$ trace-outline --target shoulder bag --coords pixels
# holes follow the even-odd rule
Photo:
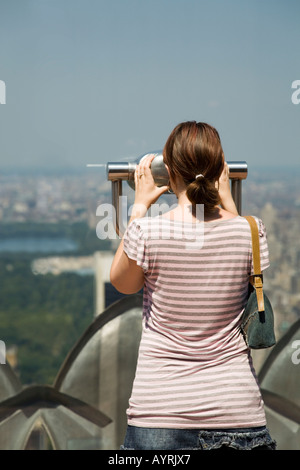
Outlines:
[[[241,318],[241,330],[248,347],[254,349],[260,349],[272,347],[276,342],[274,331],[274,316],[271,304],[267,296],[263,291],[263,276],[261,272],[259,235],[256,220],[251,216],[245,216],[246,219],[250,225],[251,231],[253,264],[254,274],[250,276],[249,282],[250,292],[247,303]]]

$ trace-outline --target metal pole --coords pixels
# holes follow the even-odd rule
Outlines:
[[[231,182],[231,190],[232,196],[237,208],[238,213],[241,215],[242,203],[242,181],[238,179],[233,179]]]
[[[122,190],[122,179],[112,180],[112,203],[115,210],[114,218],[113,222],[115,231],[116,232],[118,236],[122,237],[123,236],[125,232],[124,227],[121,228],[120,225],[123,219],[121,211],[122,211],[121,205],[120,200],[121,202]]]

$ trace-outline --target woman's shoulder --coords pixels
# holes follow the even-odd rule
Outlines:
[[[250,217],[251,217],[255,220],[258,227],[260,237],[265,236],[266,234],[266,228],[264,223],[262,219],[258,216],[254,215],[250,215]],[[246,218],[247,217],[241,217],[246,221],[247,221],[248,225],[250,225],[249,224]]]
[[[155,217],[150,217],[146,216],[141,218],[136,218],[129,222],[127,226],[127,230],[126,231],[130,233],[135,232],[135,233],[146,234],[149,230],[154,225],[157,223],[155,219],[157,218]]]
[[[156,228],[163,229],[164,227],[169,228],[170,224],[173,226],[180,225],[185,221],[169,218],[163,214],[152,217],[148,216],[140,218],[135,219],[129,224],[128,229],[135,232],[140,232],[146,235],[150,231]],[[220,228],[226,226],[234,228],[240,228],[250,232],[250,227],[248,222],[245,216],[235,215],[231,217],[224,217],[219,218],[211,219],[204,221],[204,226],[219,226]],[[257,223],[260,237],[266,234],[266,229],[264,224],[261,218],[255,215],[251,215]]]

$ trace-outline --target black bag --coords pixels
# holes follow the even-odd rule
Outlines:
[[[260,259],[260,254],[259,237],[257,224],[254,218],[249,216],[250,217],[245,217],[250,225],[251,229],[254,273],[250,278],[251,291],[241,319],[241,330],[247,345],[253,349],[259,349],[268,348],[274,345],[276,342],[274,331],[274,316],[271,304],[267,296],[263,291],[263,277],[261,272]]]

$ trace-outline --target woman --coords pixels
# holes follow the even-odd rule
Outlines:
[[[111,269],[111,282],[120,291],[127,294],[135,293],[144,287],[143,308],[143,329],[134,384],[127,412],[128,424],[123,449],[228,449],[275,449],[275,444],[267,431],[263,403],[249,351],[240,332],[239,323],[247,298],[249,274],[252,268],[251,234],[248,222],[238,215],[230,190],[229,174],[218,133],[214,128],[204,123],[184,122],[175,127],[165,145],[163,156],[170,178],[170,186],[178,200],[178,206],[157,217],[145,217],[147,210],[168,187],[155,187],[150,168],[153,155],[146,158],[138,165],[135,174],[135,200],[129,225],[115,256]],[[269,265],[266,235],[262,222],[257,219],[259,225],[262,270]]]

